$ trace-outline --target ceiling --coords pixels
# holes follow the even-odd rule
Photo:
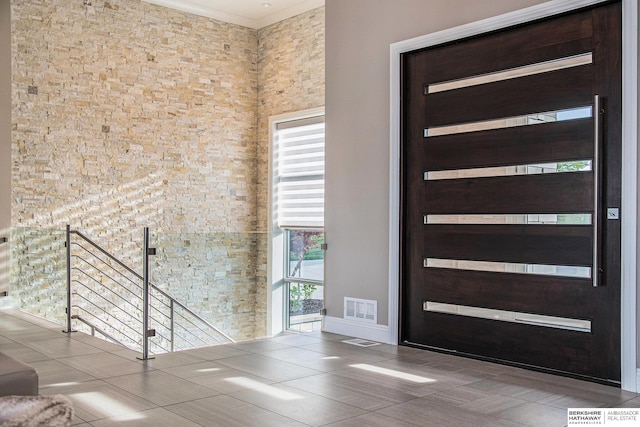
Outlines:
[[[147,2],[231,23],[258,29],[324,5],[324,0],[142,0]]]

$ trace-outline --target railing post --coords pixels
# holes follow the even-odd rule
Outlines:
[[[170,298],[170,338],[171,342],[170,347],[172,353],[174,350],[174,308],[175,310],[174,304],[174,300]]]
[[[75,332],[72,328],[72,317],[71,310],[72,306],[71,295],[71,231],[70,226],[71,225],[67,224],[66,229],[66,241],[65,243],[66,247],[67,269],[67,304],[66,311],[67,329],[62,332],[68,333]]]
[[[143,354],[141,359],[145,360],[149,359],[148,349],[149,327],[149,273],[149,231],[148,227],[144,227],[143,248]]]

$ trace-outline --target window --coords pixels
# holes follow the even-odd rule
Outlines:
[[[323,307],[324,271],[324,115],[323,108],[271,118],[272,146],[272,223],[274,231],[271,250],[272,299],[277,300],[281,298],[282,304],[272,303],[272,310],[276,311],[276,307],[282,307],[282,328],[303,331],[319,330],[321,325],[321,311]],[[272,332],[277,333],[279,328],[272,327]],[[274,312],[273,319],[279,314]]]
[[[286,256],[285,277],[287,308],[286,321],[287,329],[301,331],[309,331],[320,330],[321,317],[320,313],[323,307],[324,252],[322,248],[324,241],[324,233],[322,229],[308,230],[292,229],[286,231]]]
[[[279,228],[322,228],[324,224],[324,116],[277,123],[274,141],[276,158],[275,166],[277,186],[277,223]]]

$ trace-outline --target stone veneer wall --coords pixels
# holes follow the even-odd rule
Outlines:
[[[269,117],[276,115],[325,106],[325,8],[321,7],[264,28],[258,31],[258,97],[257,188],[258,230],[268,230],[269,184],[268,168],[270,152],[269,129]],[[260,309],[255,312],[259,322],[266,324],[266,320],[258,317],[267,313],[267,293],[271,290],[267,285],[267,257],[266,243],[258,246],[259,250],[257,263],[259,282],[264,283],[265,287],[258,287],[256,301]]]
[[[64,318],[65,268],[63,227],[70,223],[140,271],[142,229],[149,226],[158,254],[151,267],[152,281],[238,340],[267,335],[266,237],[269,115],[324,105],[324,8],[304,13],[258,31],[134,0],[12,0],[12,177],[11,294],[20,301],[23,310],[60,321]]]
[[[140,270],[142,227],[157,233],[197,233],[202,237],[190,239],[190,248],[209,260],[208,268],[177,283],[166,279],[185,276],[182,264],[158,265],[163,261],[182,261],[184,257],[154,259],[154,280],[170,293],[196,288],[199,292],[181,293],[182,301],[201,310],[205,304],[211,323],[223,323],[229,333],[241,339],[254,337],[255,286],[255,263],[245,261],[254,257],[255,247],[250,245],[225,250],[211,249],[210,234],[251,232],[256,229],[256,182],[255,155],[257,95],[257,35],[255,30],[133,0],[12,0],[13,113],[12,154],[12,273],[11,292],[24,308],[44,317],[64,318],[64,312],[59,295],[64,293],[64,249],[59,231],[69,223]],[[233,278],[236,311],[232,315],[218,307],[213,295],[229,287],[226,271],[244,271]],[[184,239],[167,245],[184,244]],[[201,294],[213,294],[208,301]]]

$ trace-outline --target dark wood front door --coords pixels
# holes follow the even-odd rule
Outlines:
[[[460,41],[402,55],[402,109],[401,342],[614,384],[620,382],[620,223],[618,216],[621,198],[621,3],[610,3]]]

